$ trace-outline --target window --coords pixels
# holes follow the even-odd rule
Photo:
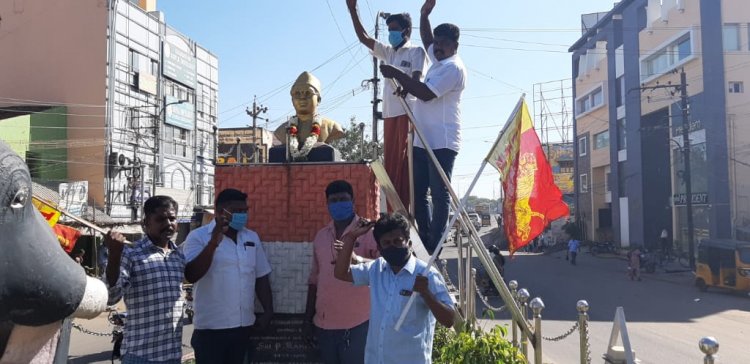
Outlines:
[[[605,131],[594,135],[595,139],[594,149],[598,149],[607,148],[609,147],[609,131]]]
[[[190,149],[188,148],[189,144],[189,131],[181,128],[170,125],[164,125],[164,134],[163,138],[164,154],[182,157],[191,157]]]
[[[605,191],[610,192],[611,190],[610,186],[611,184],[610,180],[611,176],[611,174],[610,172],[606,172],[605,177]]]
[[[583,156],[587,155],[587,148],[588,150],[587,143],[587,138],[585,135],[584,137],[580,137],[578,140],[579,156]]]
[[[619,76],[615,81],[616,103],[616,107],[624,106],[625,102],[625,96],[626,94],[625,89],[624,76]]]
[[[723,45],[724,51],[740,51],[740,41],[739,32],[740,26],[736,23],[728,23],[723,25]]]
[[[573,161],[558,161],[559,171],[561,173],[573,173],[574,171],[574,165]]]
[[[583,193],[588,192],[588,178],[587,174],[581,174],[579,177],[579,192]]]
[[[691,39],[691,33],[689,32],[676,40],[668,44],[664,47],[655,51],[655,52],[641,61],[641,80],[645,80],[657,75],[660,75],[669,71],[693,55]]]
[[[624,118],[622,119],[617,120],[617,132],[618,150],[625,150],[627,146],[627,138],[625,120]]]
[[[604,103],[604,97],[603,88],[600,86],[595,89],[589,93],[579,98],[576,102],[576,115],[580,115],[591,111],[603,105]]]
[[[739,81],[730,81],[729,84],[729,90],[728,88],[729,93],[744,93],[744,86],[743,82]]]

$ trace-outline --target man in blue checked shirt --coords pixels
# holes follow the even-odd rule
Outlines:
[[[181,359],[183,300],[181,299],[182,285],[186,263],[185,257],[172,241],[177,230],[177,218],[178,204],[173,198],[166,196],[153,196],[146,201],[143,208],[145,216],[142,223],[146,236],[134,244],[126,247],[124,235],[110,230],[105,237],[105,243],[109,251],[105,277],[109,290],[109,305],[116,304],[123,296],[128,312],[128,320],[126,324],[122,349],[123,354],[121,362],[125,364],[180,363]]]
[[[351,265],[353,246],[357,238],[367,232],[373,226],[372,222],[362,219],[357,226],[342,237],[343,247],[337,258],[334,274],[336,278],[362,286],[369,285],[371,301],[370,321],[365,352],[365,363],[371,364],[400,363],[431,363],[432,347],[435,325],[436,321],[447,327],[452,327],[454,320],[454,303],[441,276],[435,268],[426,269],[426,263],[416,258],[412,251],[409,236],[409,224],[404,216],[397,214],[383,216],[374,225],[373,235],[378,244],[380,258],[364,264]],[[410,296],[416,293],[420,294],[409,310],[405,320],[399,331],[395,331],[395,325]]]

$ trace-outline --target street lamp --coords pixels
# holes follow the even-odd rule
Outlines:
[[[172,105],[179,104],[187,103],[189,101],[185,99],[167,103],[162,107],[157,116],[154,122],[154,136],[155,140],[154,147],[153,159],[152,178],[152,196],[156,196],[157,167],[158,163],[158,155],[160,151],[160,144],[161,140],[160,135],[160,128],[162,117],[167,107]]]

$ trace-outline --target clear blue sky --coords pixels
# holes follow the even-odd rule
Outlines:
[[[311,71],[321,80],[323,87],[322,113],[347,127],[352,116],[371,125],[371,108],[372,90],[362,90],[361,82],[372,77],[372,60],[365,47],[357,42],[344,0],[261,0],[239,1],[158,0],[158,9],[164,12],[168,23],[217,55],[219,59],[219,127],[237,127],[249,125],[250,120],[243,110],[252,103],[253,94],[268,108],[269,128],[274,129],[293,112],[289,92],[291,82],[303,71]],[[533,108],[532,88],[535,83],[565,79],[571,76],[571,57],[567,50],[580,36],[580,14],[611,10],[613,3],[590,0],[528,0],[524,1],[470,0],[439,0],[430,18],[433,26],[446,22],[454,23],[462,29],[459,52],[469,72],[467,87],[463,96],[463,144],[454,169],[453,186],[462,196],[522,92],[526,92],[529,107]],[[409,12],[417,28],[422,1],[359,0],[360,17],[366,29],[373,34],[376,12]],[[488,166],[472,194],[484,197],[499,197],[499,174]],[[548,105],[553,112],[562,108],[557,101],[551,100]],[[420,45],[418,28],[413,29],[413,41]],[[560,138],[554,133],[549,136],[550,141]],[[381,19],[381,30],[385,27]]]

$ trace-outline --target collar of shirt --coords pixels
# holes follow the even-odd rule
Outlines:
[[[402,49],[411,48],[412,46],[410,39],[407,39],[405,43],[399,47],[398,48],[394,47],[394,51],[398,51]]]
[[[354,228],[360,219],[360,216],[359,216],[355,213],[353,218],[351,222],[344,230],[342,234],[342,237],[352,229]],[[326,227],[330,232],[334,239],[340,239],[336,237],[336,230],[334,220],[330,221]]]
[[[148,250],[154,252],[162,251],[164,250],[154,244],[146,234],[144,237],[136,243],[136,246],[141,249]],[[168,244],[171,253],[173,251],[178,251],[176,244],[170,240]],[[170,252],[165,252],[168,253]]]
[[[402,270],[406,270],[409,274],[413,275],[415,271],[416,267],[416,259],[413,254],[411,254],[408,261],[407,262],[402,268],[399,272],[400,274]],[[386,263],[381,266],[381,272],[387,269],[388,270],[392,271],[390,264],[384,261]]]

